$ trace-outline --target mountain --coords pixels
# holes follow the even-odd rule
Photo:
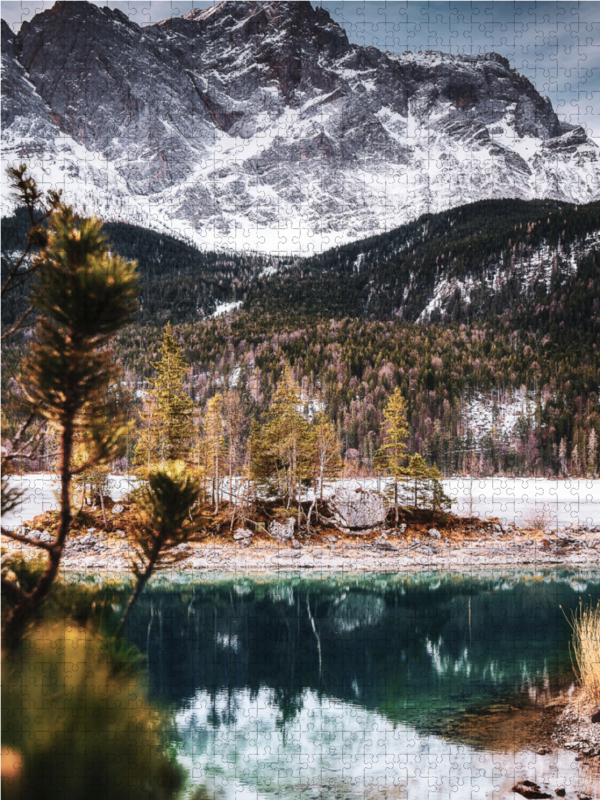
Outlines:
[[[113,249],[124,257],[137,260],[141,281],[141,307],[138,318],[141,323],[184,323],[203,319],[242,306],[246,311],[260,315],[305,315],[317,317],[368,317],[420,323],[492,320],[505,314],[534,329],[550,319],[557,307],[573,307],[573,328],[581,331],[597,317],[599,295],[594,277],[600,252],[600,201],[580,206],[548,200],[486,200],[438,213],[425,215],[390,232],[347,244],[308,258],[275,258],[253,253],[219,253],[199,249],[166,234],[123,223],[105,223],[105,232]],[[29,216],[23,208],[12,217],[2,218],[2,253],[9,256],[25,247]],[[26,289],[21,296],[10,296],[3,303],[3,321],[7,325],[26,308]],[[568,292],[575,292],[576,302],[569,301]],[[540,310],[548,305],[550,318]],[[577,309],[588,309],[582,318]]]
[[[192,239],[197,245],[287,253],[312,253],[390,230],[425,215],[489,198],[547,199],[584,204],[600,198],[600,153],[584,130],[561,122],[548,101],[499,54],[449,55],[437,52],[391,53],[353,44],[325,10],[305,2],[227,2],[142,28],[119,11],[82,2],[60,2],[24,23],[16,35],[2,22],[2,142],[4,166],[27,160],[42,183],[61,189],[83,211]],[[3,215],[13,211],[5,191]]]
[[[578,206],[552,201],[486,200],[436,214],[428,214],[391,232],[335,248],[310,258],[298,260],[291,266],[274,273],[265,270],[249,287],[244,308],[262,313],[277,313],[282,310],[332,317],[352,317],[369,316],[413,322],[467,321],[511,313],[524,303],[556,294],[560,299],[567,279],[577,276],[581,262],[589,255],[600,251],[600,202]]]

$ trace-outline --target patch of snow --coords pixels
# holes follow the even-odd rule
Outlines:
[[[238,308],[242,305],[243,301],[233,301],[221,303],[217,304],[216,308],[211,317],[215,318],[226,314],[230,313]]]

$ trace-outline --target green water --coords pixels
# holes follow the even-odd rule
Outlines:
[[[173,711],[173,742],[190,774],[190,784],[206,784],[220,796],[233,798],[302,797],[350,798],[383,795],[387,797],[502,797],[516,779],[530,776],[513,753],[500,757],[483,746],[463,741],[453,732],[455,723],[467,714],[547,702],[553,693],[574,683],[568,646],[570,630],[562,610],[574,609],[580,600],[600,599],[600,572],[511,573],[504,571],[473,576],[432,574],[374,576],[227,578],[158,582],[141,597],[128,634],[147,655],[151,696]],[[536,770],[575,782],[581,779],[571,757],[548,762],[539,756]]]

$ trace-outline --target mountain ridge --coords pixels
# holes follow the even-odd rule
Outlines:
[[[392,231],[335,248],[308,258],[275,258],[253,253],[223,253],[201,251],[172,237],[125,223],[105,223],[104,231],[113,248],[123,257],[139,261],[142,307],[138,320],[177,323],[201,321],[221,311],[241,307],[246,313],[314,316],[324,318],[368,318],[422,323],[506,319],[519,315],[536,323],[530,308],[569,304],[568,293],[572,290],[582,297],[581,281],[585,275],[596,286],[593,260],[581,272],[583,261],[600,253],[600,202],[579,206],[553,201],[486,200],[431,215],[425,215]],[[29,218],[23,209],[16,216],[2,219],[2,253],[18,252],[25,244]],[[25,296],[3,307],[5,324],[24,310]],[[587,327],[592,330],[599,313],[592,300]],[[575,327],[582,331],[586,326],[579,317]]]
[[[141,28],[120,12],[80,2],[59,3],[23,24],[17,35],[2,23],[3,164],[28,160],[44,184],[65,188],[65,196],[83,211],[192,239],[200,247],[308,254],[390,230],[419,216],[487,198],[544,198],[581,203],[600,198],[600,153],[583,129],[561,122],[548,101],[499,54],[449,55],[440,52],[390,53],[350,43],[344,30],[322,9],[306,3],[230,2]],[[13,211],[9,198],[3,196],[3,215]]]

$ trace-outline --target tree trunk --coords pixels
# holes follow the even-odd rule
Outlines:
[[[104,529],[107,532],[109,529],[106,513],[104,501],[103,492],[101,489],[100,494],[100,499],[102,514],[103,515]]]
[[[158,553],[154,552],[143,574],[139,578],[136,586],[130,598],[114,638],[118,639],[121,637],[127,619],[135,603],[142,592],[152,573],[156,564],[158,557]]]
[[[69,532],[72,519],[71,504],[71,463],[73,444],[73,422],[70,418],[63,428],[61,440],[61,460],[59,473],[61,481],[59,528],[55,541],[49,552],[48,562],[45,570],[33,590],[29,593],[24,593],[20,601],[13,608],[7,617],[4,628],[4,642],[10,648],[15,646],[20,639],[26,625],[33,617],[47,596],[57,575],[65,543]]]

